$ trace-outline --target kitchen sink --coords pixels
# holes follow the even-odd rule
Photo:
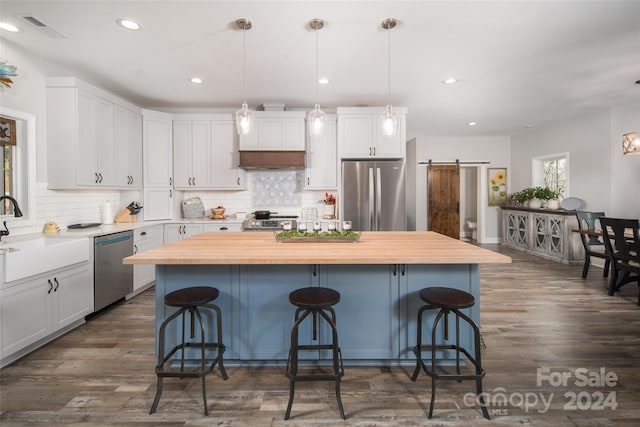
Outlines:
[[[4,282],[10,282],[88,260],[90,253],[89,238],[50,236],[20,236],[0,242],[0,254],[3,258]]]

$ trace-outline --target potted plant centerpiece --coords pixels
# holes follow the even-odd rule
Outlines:
[[[550,209],[559,209],[559,199],[558,201],[559,194],[547,187],[535,187],[535,197],[540,200],[545,202],[545,208]]]

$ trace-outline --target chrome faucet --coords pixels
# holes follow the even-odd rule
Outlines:
[[[13,197],[5,195],[1,196],[0,197],[0,202],[5,199],[7,199],[13,204],[14,210],[14,216],[17,217],[22,217],[23,215],[22,211],[21,211],[17,202]],[[4,230],[0,230],[0,240],[3,236],[7,236],[10,234],[8,229],[7,226],[6,221],[3,222],[4,228]]]

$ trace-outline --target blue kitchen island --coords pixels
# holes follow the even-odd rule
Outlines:
[[[295,309],[288,301],[288,294],[295,289],[310,286],[330,287],[341,293],[341,300],[335,307],[342,355],[347,365],[386,365],[415,363],[412,351],[416,338],[416,318],[418,309],[422,304],[417,294],[421,288],[431,286],[446,286],[468,291],[476,297],[476,305],[467,311],[479,325],[480,297],[479,293],[480,263],[510,263],[509,257],[432,232],[363,232],[359,241],[351,243],[278,243],[271,232],[205,233],[125,258],[125,264],[156,264],[156,335],[161,323],[174,310],[164,305],[164,296],[173,290],[193,286],[214,286],[220,290],[220,296],[214,301],[222,310],[226,364],[286,364]],[[472,331],[462,327],[462,344],[470,347]],[[327,330],[320,329],[320,341],[327,339]],[[311,331],[309,326],[306,333],[302,330],[300,336],[310,339]],[[330,359],[330,354],[318,354],[312,358]],[[427,327],[434,317],[434,313],[424,321]],[[177,336],[177,331],[172,331],[169,336]],[[451,355],[441,354],[446,360]],[[173,345],[169,340],[167,348]]]

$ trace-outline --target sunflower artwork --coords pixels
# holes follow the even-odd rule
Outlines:
[[[488,168],[488,206],[499,206],[503,205],[507,197],[507,168]]]

